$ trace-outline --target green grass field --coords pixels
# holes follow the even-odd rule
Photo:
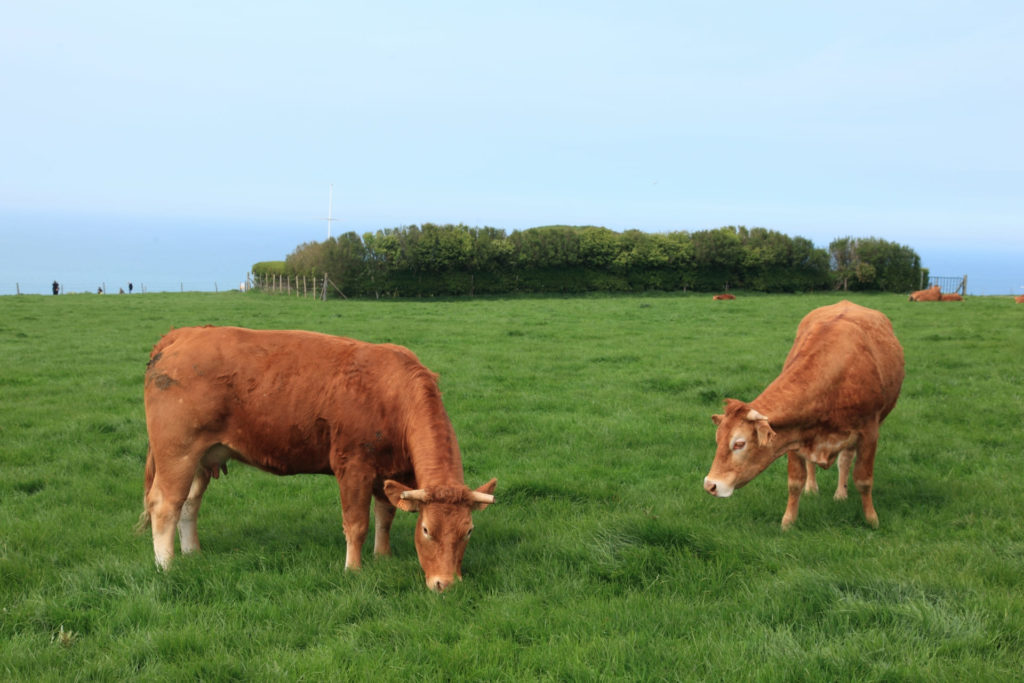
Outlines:
[[[802,316],[839,295],[756,296],[714,303],[708,295],[679,295],[443,301],[311,301],[237,293],[0,297],[0,678],[7,680],[926,680],[1020,680],[1024,667],[1024,482],[1020,469],[1024,438],[1024,309],[1007,298],[973,298],[961,304],[909,304],[903,295],[853,295],[848,298],[887,313],[905,349],[907,373],[900,402],[882,428],[875,474],[876,532],[864,523],[858,495],[834,503],[835,470],[818,473],[823,494],[803,499],[795,528],[779,530],[787,493],[784,458],[728,500],[712,499],[701,488],[716,446],[711,416],[728,396],[750,401],[777,374]],[[346,574],[337,483],[327,476],[277,477],[238,465],[210,487],[198,522],[203,554],[177,558],[170,573],[155,569],[150,536],[131,532],[141,510],[146,444],[141,384],[150,348],[171,327],[206,323],[313,330],[408,346],[437,373],[462,447],[467,483],[475,487],[497,476],[497,504],[478,514],[464,564],[465,581],[441,596],[426,591],[413,546],[413,515],[399,513],[393,532],[394,557],[375,561],[367,545],[363,572]]]

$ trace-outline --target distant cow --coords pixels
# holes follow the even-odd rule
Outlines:
[[[734,300],[736,297],[732,294],[727,293],[725,294],[719,294],[713,296],[713,300]]]
[[[1015,296],[1015,303],[1024,303],[1024,295],[1017,295],[1019,296]]]
[[[725,414],[712,416],[716,429],[717,451],[710,471],[704,480],[705,491],[718,497],[727,497],[754,478],[784,453],[788,455],[788,504],[782,520],[783,529],[789,528],[797,518],[799,499],[810,467],[816,464],[826,468],[839,459],[839,484],[835,497],[844,498],[850,465],[855,455],[854,482],[861,495],[866,522],[877,528],[879,521],[872,502],[873,470],[879,427],[897,401],[904,376],[903,351],[885,314],[844,301],[813,310],[802,320],[780,375],[750,404],[727,398]]]
[[[913,292],[909,297],[909,301],[916,301],[920,302],[927,301],[940,301],[942,296],[940,285],[935,285],[927,289]]]
[[[963,301],[963,297],[957,293],[950,293],[946,294],[942,294],[939,300],[945,302],[950,301]]]
[[[429,588],[441,592],[461,576],[461,562],[473,526],[470,512],[492,504],[496,479],[472,491],[464,483],[460,453],[454,430],[443,406],[435,375],[425,368],[413,353],[398,345],[369,343],[305,331],[257,331],[239,328],[210,326],[174,329],[154,346],[146,372],[144,393],[149,445],[145,474],[145,506],[139,528],[152,524],[155,561],[167,570],[174,554],[174,533],[177,526],[183,554],[200,550],[195,521],[206,486],[234,459],[278,475],[307,473],[334,474],[339,484],[346,549],[346,569],[359,569],[372,497],[376,521],[374,550],[377,555],[390,555],[390,528],[396,509],[419,512],[414,544]]]

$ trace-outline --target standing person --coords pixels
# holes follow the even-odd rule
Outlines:
[[[128,288],[129,294],[131,294],[133,289],[133,283],[129,282],[128,285],[129,285]]]
[[[60,287],[58,282],[55,280],[52,284],[52,291],[53,295],[58,295]]]

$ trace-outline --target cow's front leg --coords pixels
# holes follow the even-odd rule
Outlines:
[[[820,491],[816,479],[816,464],[810,460],[805,460],[806,474],[806,481],[804,487],[804,492],[807,493],[816,494]]]
[[[806,481],[808,466],[815,466],[794,453],[788,453],[788,496],[787,507],[781,525],[783,530],[788,530],[797,519],[799,500]]]
[[[390,542],[390,529],[397,509],[385,498],[374,498],[375,527],[374,548],[375,555],[382,556],[386,556],[391,554]]]
[[[336,475],[339,483],[343,522],[343,529],[346,540],[346,569],[358,571],[361,567],[361,549],[369,528],[369,510],[372,487],[372,477],[358,472],[347,472]]]

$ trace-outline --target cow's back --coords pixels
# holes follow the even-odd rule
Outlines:
[[[812,310],[799,324],[795,341],[786,359],[781,375],[765,390],[765,394],[785,393],[787,402],[799,401],[820,403],[823,410],[833,413],[832,422],[856,421],[868,414],[879,414],[883,420],[896,403],[904,376],[903,350],[896,337],[889,319],[883,313],[846,301]]]
[[[402,438],[400,432],[407,403],[417,384],[436,392],[436,377],[421,365],[414,354],[400,346],[370,343],[306,331],[254,330],[231,327],[197,327],[172,330],[154,347],[146,374],[145,401],[151,439],[202,439],[227,445],[242,461],[277,473],[330,472],[330,451],[370,444],[384,457],[393,457],[394,444]]]

